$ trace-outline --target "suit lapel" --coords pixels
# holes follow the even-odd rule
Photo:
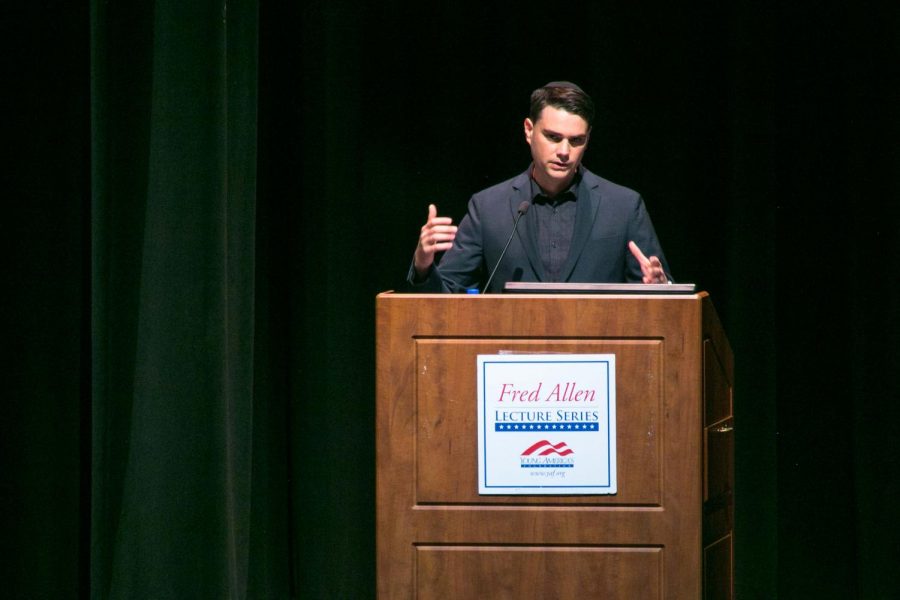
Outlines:
[[[565,264],[560,274],[562,281],[568,281],[591,234],[601,201],[600,194],[596,191],[597,183],[589,175],[585,169],[582,174],[582,180],[577,189],[577,194],[575,228],[569,253]]]
[[[537,236],[537,218],[536,211],[530,209],[523,217],[519,223],[517,233],[526,252],[530,264],[539,281],[545,281],[543,262],[540,257]],[[509,200],[509,209],[514,220],[517,215],[518,208],[523,201],[533,202],[530,176],[531,166],[525,173],[516,178],[513,184],[513,191]]]

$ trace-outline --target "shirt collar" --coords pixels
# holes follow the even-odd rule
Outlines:
[[[529,172],[529,181],[531,188],[531,197],[534,203],[543,203],[556,204],[571,200],[573,201],[577,200],[577,190],[582,178],[582,170],[581,165],[579,165],[569,187],[552,198],[546,195],[533,177],[533,165]]]

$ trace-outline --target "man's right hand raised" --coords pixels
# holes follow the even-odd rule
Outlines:
[[[435,253],[449,250],[452,246],[458,228],[452,224],[452,219],[448,217],[438,217],[435,204],[430,204],[428,210],[428,219],[426,223],[421,229],[419,240],[414,257],[414,268],[418,277],[426,277],[434,262]]]

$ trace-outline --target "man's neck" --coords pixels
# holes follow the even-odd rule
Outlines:
[[[538,177],[539,173],[533,165],[531,173],[531,177],[538,185],[542,193],[549,198],[553,198],[568,189],[571,185],[576,175],[577,171],[573,171],[571,175],[566,179],[558,182],[555,180],[551,180],[548,182],[543,181]]]

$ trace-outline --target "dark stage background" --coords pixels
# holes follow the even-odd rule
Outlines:
[[[677,278],[710,290],[737,357],[736,540],[738,598],[891,598],[898,594],[898,402],[898,199],[900,195],[900,13],[895,2],[802,2],[523,4],[505,8],[474,0],[427,4],[404,1],[260,2],[96,2],[37,2],[0,8],[4,130],[2,149],[3,372],[0,429],[0,552],[5,595],[18,598],[225,597],[365,598],[374,596],[374,295],[401,284],[429,201],[458,220],[471,193],[522,171],[530,158],[520,129],[530,90],[552,79],[575,80],[595,97],[599,115],[584,164],[601,175],[642,192]]]

